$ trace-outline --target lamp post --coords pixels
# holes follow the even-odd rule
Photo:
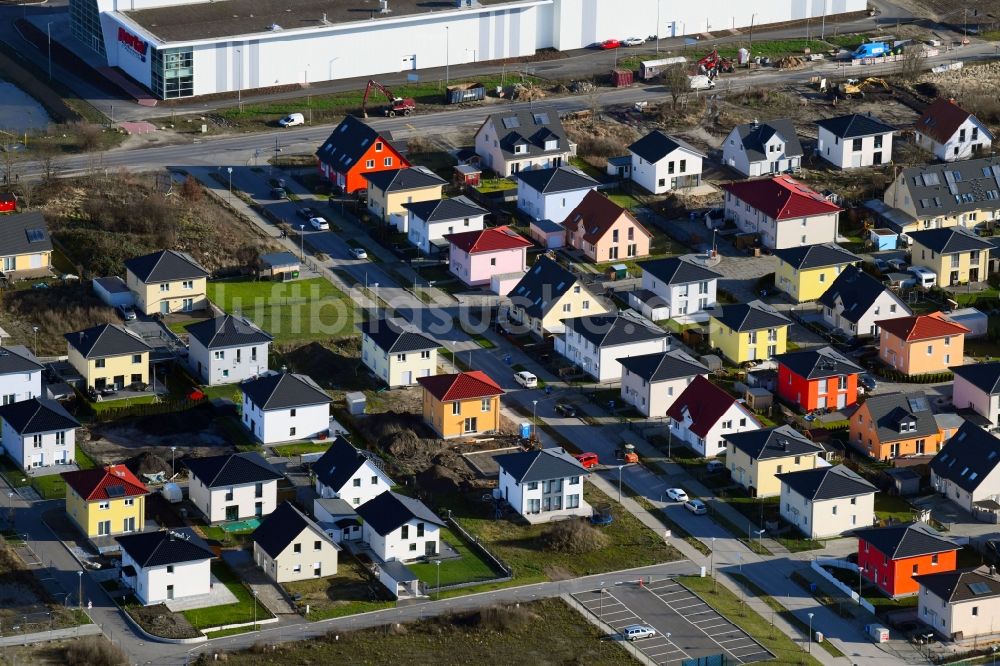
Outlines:
[[[827,0],[824,0],[823,14],[821,24],[821,35],[820,39],[821,41],[825,39],[825,19],[828,8]]]
[[[241,99],[242,83],[242,53],[241,49],[237,48],[236,50],[237,58],[237,62],[239,66],[238,71],[238,108],[241,113],[242,111],[242,103]]]
[[[37,335],[39,328],[38,326],[32,326],[33,338],[33,352],[36,356],[38,355],[37,342]]]
[[[171,446],[172,457],[171,476],[172,478],[175,474],[175,456],[176,446]]]
[[[532,442],[537,441],[537,406],[538,400],[532,400],[533,408],[532,433]]]
[[[255,588],[252,592],[253,592],[254,601],[253,606],[253,623],[254,631],[258,630],[257,629],[257,604],[258,592]]]
[[[446,37],[446,86],[450,81],[450,36],[449,27],[445,25]]]
[[[231,205],[232,191],[232,177],[233,167],[227,167],[229,183],[228,201]]]
[[[661,0],[657,0],[657,10],[656,33],[656,43],[655,52],[659,54],[659,43],[660,39],[659,35],[660,27],[660,8]]]
[[[52,78],[52,64],[51,41],[51,28],[52,21],[47,22],[47,35],[48,57],[48,77],[50,81]]]
[[[808,649],[808,653],[811,654],[812,632],[812,620],[814,616],[813,612],[808,613],[809,623]]]
[[[738,554],[739,570],[740,575],[742,575],[742,570],[743,558],[742,554]]]
[[[618,484],[618,501],[620,505],[622,501],[622,471],[625,465],[619,465],[618,468],[619,475]]]
[[[303,261],[305,261],[304,248],[304,234],[306,226],[303,222],[300,226],[300,254]]]
[[[757,537],[758,535],[758,540],[759,550],[763,550],[762,543],[762,536],[765,531],[765,529],[761,529],[756,531]]]
[[[711,543],[710,566],[710,574],[715,582],[714,567],[714,562],[715,542],[716,538],[711,536]],[[715,584],[713,581],[713,588],[715,588]]]
[[[600,589],[600,606],[599,617],[603,622],[603,606],[604,590],[603,583]]]
[[[14,519],[14,514],[13,509],[12,500],[14,492],[9,490],[8,495],[9,522],[13,525]]]
[[[78,605],[80,610],[82,610],[82,577],[83,573],[82,569],[77,571],[79,584]]]
[[[439,559],[435,561],[437,578],[437,591],[436,598],[440,600],[440,570],[441,560]]]

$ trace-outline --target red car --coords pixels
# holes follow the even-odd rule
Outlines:
[[[597,466],[599,463],[598,454],[590,452],[585,452],[574,456],[586,470]]]
[[[622,45],[620,41],[616,39],[609,39],[600,43],[598,46],[600,49],[607,50],[620,48]]]

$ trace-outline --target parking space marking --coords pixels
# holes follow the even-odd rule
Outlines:
[[[635,624],[647,624],[644,620],[631,610],[628,605],[617,598],[609,591],[602,591],[601,596],[596,599],[582,600],[578,594],[577,599],[592,613],[597,616],[606,624],[619,632],[625,627]],[[653,636],[632,642],[638,648],[648,657],[658,664],[670,664],[682,658],[689,658],[688,654],[662,634],[658,633]],[[616,608],[620,606],[620,610],[611,611],[610,614],[626,614],[622,617],[607,619],[608,607]],[[604,613],[600,612],[602,598],[604,598]],[[668,658],[664,658],[670,655],[680,655]]]

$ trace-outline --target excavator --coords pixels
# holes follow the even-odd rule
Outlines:
[[[865,90],[871,88],[880,87],[886,91],[890,91],[891,87],[884,79],[875,77],[869,77],[860,81],[857,79],[848,79],[844,82],[839,84],[834,88],[833,92],[835,96],[843,98],[863,98],[865,95]]]
[[[394,95],[390,89],[374,80],[369,80],[366,87],[362,102],[362,111],[364,119],[368,117],[367,108],[367,103],[370,95],[374,89],[382,94],[387,98],[388,103],[383,109],[384,116],[393,117],[397,115],[409,116],[416,108],[415,100],[411,98],[402,98]]]
[[[734,67],[732,61],[720,56],[715,48],[714,50],[699,60],[697,63],[698,72],[713,79],[721,73],[733,73]]]

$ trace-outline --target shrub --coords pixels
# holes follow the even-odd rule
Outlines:
[[[65,662],[67,666],[117,666],[129,664],[128,659],[121,649],[106,640],[103,636],[95,637],[87,637],[70,644],[65,651]]]
[[[543,536],[543,542],[548,549],[558,552],[579,554],[591,552],[604,547],[607,543],[607,537],[599,530],[581,518],[556,522]]]
[[[475,614],[474,621],[481,627],[494,630],[499,632],[520,630],[538,617],[527,608],[520,606],[491,606],[482,609]]]

